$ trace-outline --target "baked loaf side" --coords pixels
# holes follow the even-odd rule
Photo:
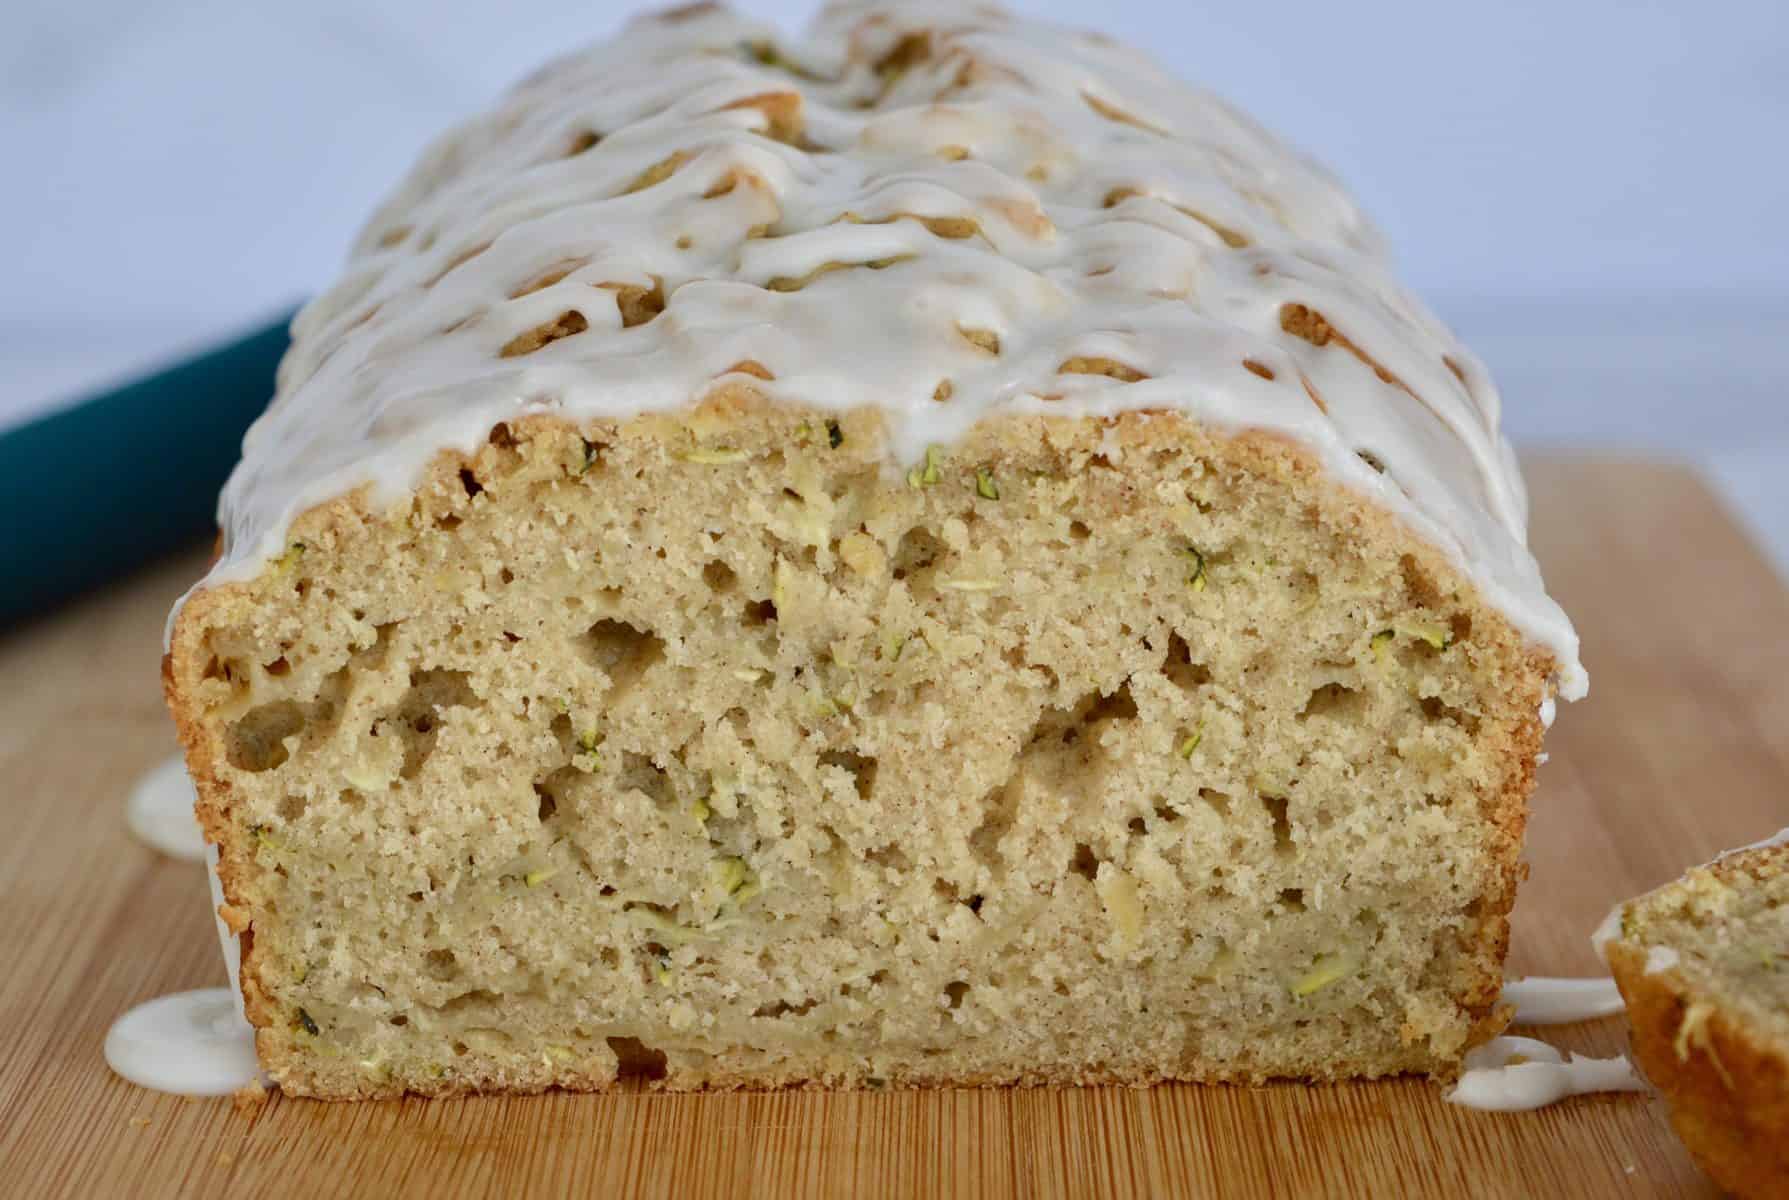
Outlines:
[[[1743,1197],[1780,1197],[1789,1185],[1789,839],[1731,854],[1623,907],[1618,916],[1618,933],[1603,946],[1628,1008],[1635,1058],[1670,1106],[1672,1124],[1703,1169],[1725,1189]]]
[[[287,1091],[327,1097],[600,1086],[639,1072],[676,1087],[1444,1075],[1503,1022],[1495,1003],[1544,708],[1584,689],[1573,636],[1523,545],[1525,502],[1483,369],[1389,279],[1372,232],[1326,175],[1226,107],[1103,40],[953,5],[831,6],[802,44],[708,6],[665,15],[546,70],[434,148],[371,223],[343,280],[300,316],[274,405],[250,433],[223,501],[224,559],[174,615],[166,680],[242,953],[241,984],[264,1064]]]
[[[1261,1078],[1450,1071],[1467,1044],[1491,1032],[1546,667],[1430,550],[1335,486],[1288,444],[1217,439],[1175,417],[1006,422],[935,458],[914,483],[884,475],[874,415],[828,420],[725,393],[692,414],[575,431],[550,423],[506,428],[472,461],[447,460],[403,509],[369,511],[351,498],[306,515],[282,561],[250,583],[203,591],[182,615],[170,680],[231,904],[244,927],[243,985],[267,1069],[287,1090],[328,1097],[604,1084],[642,1052],[674,1086]]]

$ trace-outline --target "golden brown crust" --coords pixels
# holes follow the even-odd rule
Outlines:
[[[1521,692],[1496,698],[1495,724],[1510,731],[1497,756],[1504,765],[1501,785],[1480,792],[1498,876],[1475,908],[1477,926],[1460,935],[1460,951],[1449,986],[1470,1026],[1463,1043],[1441,1054],[1412,1043],[1406,1061],[1311,1063],[1309,1078],[1340,1079],[1416,1069],[1447,1076],[1467,1048],[1487,1040],[1507,1025],[1508,1013],[1498,1006],[1511,911],[1520,875],[1518,859],[1542,731],[1537,713],[1553,663],[1547,654],[1525,643],[1472,589],[1439,551],[1413,537],[1397,518],[1328,480],[1310,452],[1286,439],[1260,433],[1218,438],[1172,415],[1134,413],[1103,427],[1096,422],[1021,419],[971,434],[971,451],[997,458],[1017,447],[1112,437],[1124,448],[1144,453],[1190,438],[1234,469],[1270,478],[1295,479],[1319,496],[1327,519],[1351,528],[1367,552],[1405,559],[1413,588],[1433,587],[1438,579],[1463,595],[1474,631],[1471,653],[1499,660],[1508,677],[1528,680]],[[198,812],[208,840],[218,844],[226,909],[248,915],[232,925],[242,936],[242,992],[264,1066],[293,1091],[333,1100],[411,1092],[446,1096],[475,1090],[538,1091],[550,1086],[592,1091],[614,1085],[620,1064],[610,1061],[523,1079],[496,1065],[481,1073],[474,1059],[459,1077],[391,1089],[306,1055],[289,1032],[276,1025],[276,1006],[266,993],[253,931],[248,882],[254,870],[254,846],[236,830],[220,734],[207,727],[190,696],[207,669],[203,633],[221,612],[255,603],[252,581],[211,586],[194,595],[179,614],[163,669],[164,684],[199,797]],[[1091,1064],[1075,1071],[1018,1069],[997,1075],[921,1074],[881,1081],[845,1070],[807,1075],[750,1070],[674,1071],[657,1085],[674,1089],[807,1086],[988,1086],[1016,1083],[1150,1083],[1168,1079],[1257,1081],[1263,1073],[1192,1060],[1184,1071],[1137,1070]],[[535,417],[506,428],[473,458],[443,452],[418,490],[457,489],[461,469],[470,467],[483,479],[515,466],[515,445],[565,428],[549,417]],[[293,522],[293,536],[321,546],[379,525],[365,492],[357,492],[317,506]],[[736,426],[751,422],[767,403],[749,388],[720,389],[692,414],[642,420],[662,425],[665,437],[687,436],[685,425]]]
[[[1647,972],[1647,949],[1632,941],[1615,941],[1605,951],[1626,1004],[1632,1028],[1632,1048],[1642,1070],[1668,1103],[1673,1127],[1704,1171],[1725,1190],[1742,1197],[1781,1197],[1789,1194],[1789,1064],[1782,1052],[1696,990],[1678,969]]]

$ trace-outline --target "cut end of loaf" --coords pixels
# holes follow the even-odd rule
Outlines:
[[[287,551],[251,581],[207,588],[186,605],[175,628],[168,684],[229,901],[248,915],[241,981],[265,1066],[286,1091],[331,1098],[602,1086],[635,1074],[669,1087],[1338,1078],[1455,1070],[1465,1048],[1491,1034],[1548,667],[1432,550],[1328,479],[1288,442],[1217,436],[1177,417],[1136,413],[1112,422],[1003,418],[902,474],[886,471],[881,414],[792,412],[733,389],[691,413],[572,428],[542,420],[499,427],[473,458],[444,457],[414,497],[388,510],[354,495],[301,516]]]
[[[1776,1195],[1789,1175],[1789,844],[1775,844],[1728,855],[1624,906],[1617,916],[1617,934],[1603,947],[1628,1008],[1634,1054],[1645,1074],[1670,1105],[1673,1126],[1699,1164],[1723,1189],[1745,1197]]]

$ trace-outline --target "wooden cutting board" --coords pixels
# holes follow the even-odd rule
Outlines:
[[[1366,1085],[681,1096],[641,1092],[338,1105],[278,1098],[245,1115],[225,1100],[184,1100],[140,1090],[109,1073],[100,1050],[109,1022],[129,1006],[162,993],[223,983],[201,868],[159,857],[127,834],[122,802],[130,782],[174,748],[158,685],[159,636],[168,605],[204,564],[199,550],[0,639],[0,1194],[27,1196],[354,1194],[381,1196],[861,1196],[1322,1195],[1569,1196],[1714,1194],[1671,1135],[1659,1102],[1640,1095],[1583,1098],[1533,1114],[1483,1114],[1448,1107],[1435,1086],[1414,1079]],[[1704,486],[1685,469],[1653,463],[1547,459],[1530,462],[1537,550],[1555,593],[1579,624],[1594,687],[1588,702],[1564,708],[1549,743],[1529,837],[1530,877],[1517,908],[1510,973],[1585,974],[1599,970],[1586,937],[1611,905],[1729,847],[1789,825],[1789,592]],[[1559,1047],[1605,1056],[1625,1049],[1623,1023],[1608,1019],[1544,1032]]]

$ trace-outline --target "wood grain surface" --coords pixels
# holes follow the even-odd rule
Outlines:
[[[637,1196],[749,1198],[763,1196],[1712,1196],[1671,1134],[1658,1101],[1638,1095],[1581,1098],[1534,1114],[1483,1114],[1448,1107],[1430,1083],[1408,1080],[1366,1085],[681,1096],[641,1092],[338,1105],[278,1098],[245,1115],[223,1100],[183,1100],[138,1089],[109,1073],[100,1050],[109,1022],[130,1005],[166,992],[223,983],[201,868],[160,857],[128,835],[122,805],[130,783],[174,748],[156,680],[164,613],[205,560],[194,552],[0,639],[0,1195],[30,1196]],[[1789,824],[1789,593],[1702,484],[1682,468],[1643,462],[1546,459],[1531,462],[1536,547],[1554,592],[1578,622],[1594,687],[1588,702],[1562,708],[1536,799],[1510,973],[1583,974],[1598,970],[1586,936],[1614,901],[1674,876],[1691,863]],[[1609,1020],[1545,1031],[1560,1047],[1606,1056],[1624,1050],[1623,1023]]]

